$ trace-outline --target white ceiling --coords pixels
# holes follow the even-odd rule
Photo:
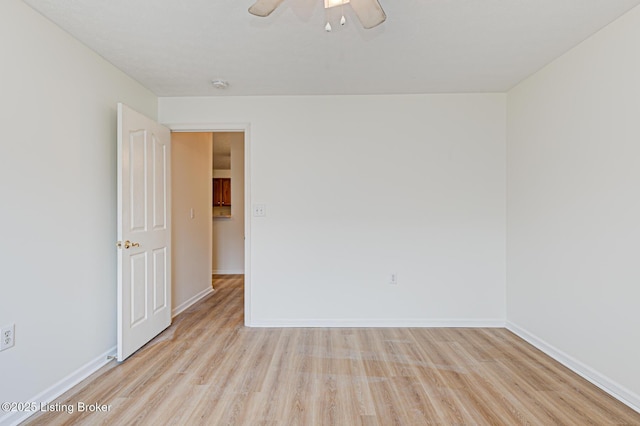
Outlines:
[[[451,93],[460,92],[504,92],[639,3],[640,0],[379,0],[389,18],[382,25],[370,30],[363,30],[349,6],[345,7],[348,23],[342,28],[334,21],[334,32],[324,32],[325,13],[322,0],[285,0],[271,16],[262,19],[246,12],[253,0],[24,0],[29,4],[159,96],[264,95]],[[213,78],[227,79],[231,86],[225,91],[214,89],[210,83]]]

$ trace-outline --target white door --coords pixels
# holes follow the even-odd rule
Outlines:
[[[117,228],[118,250],[118,277],[117,360],[122,361],[128,357],[171,324],[171,245],[170,146],[170,130],[124,105],[118,103],[118,209]]]

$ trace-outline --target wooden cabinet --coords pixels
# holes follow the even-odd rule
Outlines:
[[[213,206],[231,206],[231,178],[213,178]]]

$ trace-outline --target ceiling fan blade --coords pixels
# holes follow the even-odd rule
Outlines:
[[[350,0],[350,3],[355,13],[365,29],[370,29],[382,23],[386,20],[386,15],[381,6],[378,0]]]
[[[257,0],[248,10],[251,14],[262,17],[265,17],[271,14],[280,4],[284,0]]]

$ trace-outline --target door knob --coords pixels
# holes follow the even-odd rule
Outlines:
[[[136,242],[132,242],[128,240],[127,239],[124,243],[124,248],[127,249],[134,247],[139,247],[140,245],[140,244]]]
[[[132,242],[128,240],[127,240],[123,242],[119,241],[117,243],[117,247],[120,248],[128,249],[132,247],[138,247],[141,245],[140,244],[136,242]]]

